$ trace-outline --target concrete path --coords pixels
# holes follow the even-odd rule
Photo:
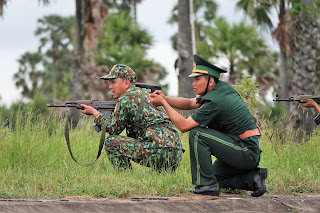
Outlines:
[[[9,199],[0,199],[0,213],[14,213],[27,212],[38,213],[59,212],[67,213],[72,212],[129,212],[184,212],[235,212],[239,213],[244,212],[268,212],[272,213],[283,212],[309,212],[320,213],[320,195],[316,195],[300,197],[290,196],[265,195],[258,198],[254,198],[250,196],[242,195],[237,196],[223,195],[219,197],[213,197],[195,196],[191,197],[149,198],[138,198],[110,200],[106,199],[92,200],[50,200]]]

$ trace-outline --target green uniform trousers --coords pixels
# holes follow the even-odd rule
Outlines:
[[[182,159],[183,155],[183,150],[172,147],[157,147],[155,143],[150,142],[146,141],[140,141],[136,139],[130,137],[114,135],[106,137],[105,144],[105,149],[108,155],[108,157],[113,167],[120,170],[125,169],[132,169],[131,162],[129,161],[133,161],[141,165],[154,168],[160,172],[163,171],[175,171],[178,167]]]
[[[192,179],[192,184],[199,186],[207,186],[219,183],[220,188],[242,189],[247,190],[253,190],[253,179],[254,169],[258,166],[260,159],[260,150],[258,142],[258,136],[249,137],[254,139],[253,143],[250,139],[241,140],[239,137],[231,137],[213,129],[197,127],[190,130],[189,137],[190,156]],[[216,157],[216,161],[212,165],[212,155]],[[251,143],[247,143],[247,141],[251,141]]]

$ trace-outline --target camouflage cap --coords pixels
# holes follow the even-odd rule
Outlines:
[[[128,80],[133,83],[135,83],[136,79],[136,75],[135,73],[129,66],[120,64],[115,64],[117,65],[114,65],[108,75],[106,75],[99,78],[106,80],[118,78],[120,78]]]
[[[219,78],[221,73],[226,73],[227,71],[216,66],[212,64],[200,56],[196,54],[193,56],[194,60],[194,65],[192,73],[187,77],[194,77],[204,75],[210,75]]]

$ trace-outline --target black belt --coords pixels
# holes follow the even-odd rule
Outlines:
[[[147,126],[147,130],[149,128],[164,127],[169,127],[173,128],[174,125],[171,123],[159,123],[157,124],[153,124],[149,126]]]

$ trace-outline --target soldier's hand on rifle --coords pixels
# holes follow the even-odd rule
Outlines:
[[[81,113],[88,115],[93,115],[95,118],[99,113],[100,112],[91,106],[85,105],[86,104],[82,104],[79,106],[84,107],[84,109],[79,111],[81,111]]]
[[[303,106],[309,108],[310,107],[314,107],[318,104],[312,99],[305,99],[307,100],[302,100],[301,103]]]

